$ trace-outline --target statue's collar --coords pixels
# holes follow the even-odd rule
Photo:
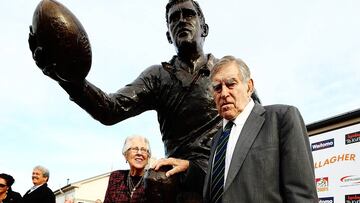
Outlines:
[[[162,62],[162,64],[163,68],[175,77],[178,78],[184,88],[189,88],[193,85],[192,84],[196,82],[200,76],[209,75],[210,72],[213,67],[214,63],[218,60],[211,54],[207,54],[206,57],[207,57],[207,61],[205,65],[197,68],[190,78],[189,75],[184,73],[183,71],[178,70],[182,69],[186,71],[189,69],[186,67],[181,67],[187,65],[180,60],[179,60],[178,56],[174,56],[169,62]]]
[[[180,68],[186,71],[189,71],[188,65],[182,61],[181,61],[177,55],[176,55],[168,62],[163,62],[162,64],[165,69],[171,70],[171,72],[175,72],[176,70],[176,69]],[[206,54],[207,60],[206,64],[205,65],[210,71],[217,59],[210,53],[208,54]],[[203,68],[203,66],[201,67],[197,67],[192,74],[196,73],[199,69]]]

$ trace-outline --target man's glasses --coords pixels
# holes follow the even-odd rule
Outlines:
[[[0,186],[1,188],[6,186],[8,185],[2,184],[0,184]]]
[[[149,150],[143,147],[139,148],[140,147],[132,147],[128,149],[130,151],[134,153],[136,153],[140,151],[140,153],[146,154],[145,153],[149,154]]]

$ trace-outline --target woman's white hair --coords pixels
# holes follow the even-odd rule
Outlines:
[[[128,151],[131,146],[131,141],[135,139],[140,139],[144,141],[147,146],[147,148],[149,152],[149,157],[151,157],[151,150],[149,141],[146,137],[139,135],[130,135],[132,136],[128,136],[125,140],[122,151],[122,153],[125,157],[127,151]]]

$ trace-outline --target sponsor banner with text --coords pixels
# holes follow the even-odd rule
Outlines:
[[[310,145],[314,160],[315,176],[316,174],[315,183],[317,188],[319,199],[319,203],[360,203],[360,133],[360,124],[353,125],[327,132],[310,137]]]

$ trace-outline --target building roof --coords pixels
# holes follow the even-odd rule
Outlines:
[[[309,136],[315,135],[321,133],[340,128],[355,124],[360,123],[360,108],[341,114],[312,123],[306,125],[308,132]]]
[[[90,182],[109,176],[111,172],[108,172],[106,173],[92,177],[79,181],[72,183],[60,188],[60,189],[54,191],[54,194],[57,195],[63,193],[64,193],[73,189],[78,188],[82,185],[87,183]]]

